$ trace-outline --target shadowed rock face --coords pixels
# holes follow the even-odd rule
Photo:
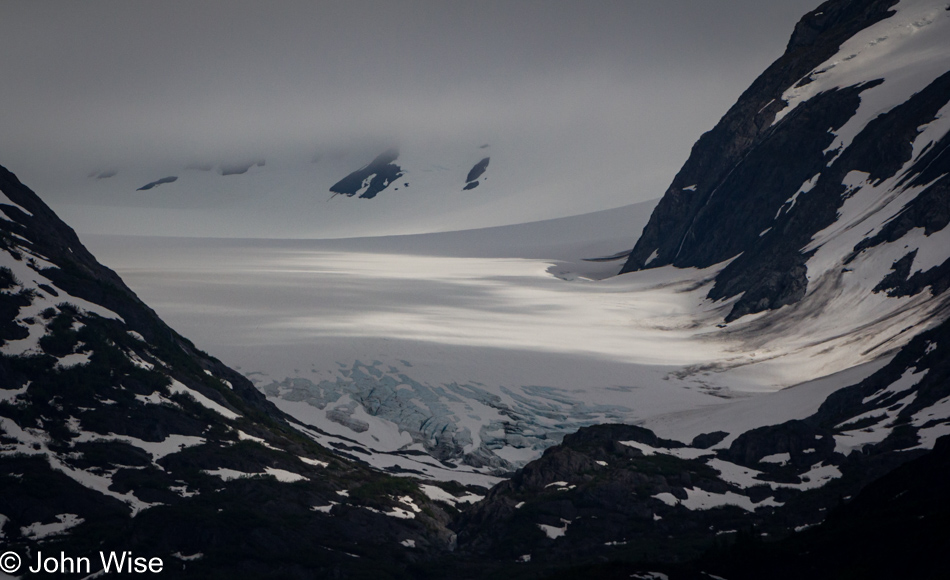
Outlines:
[[[914,338],[890,363],[860,383],[837,390],[808,418],[753,429],[739,434],[727,445],[721,445],[725,432],[701,434],[688,445],[659,437],[642,427],[612,424],[582,428],[489,492],[485,499],[459,517],[459,549],[472,557],[511,561],[528,553],[540,568],[617,561],[685,562],[719,543],[728,544],[752,530],[756,537],[789,538],[786,543],[804,555],[817,544],[796,541],[798,531],[824,521],[834,508],[852,519],[864,510],[897,517],[904,531],[920,539],[937,532],[936,544],[947,545],[950,535],[939,529],[947,515],[945,498],[938,502],[941,520],[921,522],[928,513],[927,503],[909,501],[915,518],[904,517],[887,506],[903,491],[917,487],[909,473],[917,473],[942,490],[948,468],[950,437],[934,440],[950,419],[940,403],[950,395],[950,356],[950,321]],[[883,526],[876,526],[875,546],[894,546],[888,562],[914,557],[924,569],[939,561],[938,553],[922,555]],[[743,578],[773,577],[775,563],[764,558],[735,576]],[[863,557],[878,557],[867,545],[848,541],[856,551],[841,560],[852,564]],[[830,518],[820,533],[836,536],[844,523]],[[736,567],[729,558],[711,559],[719,569],[733,571]],[[700,578],[686,573],[702,564],[680,565],[681,578]],[[901,465],[918,458],[917,467],[895,472]],[[809,565],[822,569],[820,560],[809,557]],[[849,447],[856,440],[867,441],[863,446]],[[828,577],[820,574],[781,577]],[[856,497],[853,507],[845,502]]]
[[[341,194],[352,197],[359,193],[359,198],[371,199],[404,174],[402,168],[393,162],[399,157],[397,149],[391,149],[379,155],[369,164],[362,168],[351,173],[329,188],[332,193]]]
[[[176,176],[168,176],[149,183],[137,189],[137,191],[144,191],[149,190],[161,185],[177,181],[178,177]]]
[[[845,152],[825,151],[835,137],[830,133],[848,121],[860,105],[860,94],[883,81],[877,79],[820,94],[805,102],[773,126],[777,114],[786,106],[781,97],[787,89],[809,83],[803,76],[836,53],[842,43],[857,32],[890,16],[894,0],[865,2],[830,1],[804,17],[797,26],[785,53],[758,78],[713,130],[702,136],[656,209],[621,272],[664,266],[705,267],[741,256],[719,275],[709,298],[717,299],[743,295],[727,319],[800,301],[806,292],[805,257],[800,251],[813,234],[832,223],[843,200],[841,178],[850,171],[873,166],[875,179],[887,177],[900,169],[917,127],[929,121],[950,96],[946,79],[939,80],[912,104],[891,112],[889,120],[869,125]],[[782,207],[809,178],[821,173],[819,184],[809,193],[809,208],[798,208],[794,215],[781,215]]]
[[[712,130],[701,136],[694,146],[688,159],[661,200],[624,268],[625,272],[641,269],[654,250],[658,250],[658,258],[649,264],[653,267],[672,264],[687,229],[710,195],[744,156],[766,137],[776,114],[783,108],[781,97],[785,90],[835,53],[842,42],[860,30],[887,17],[896,0],[882,0],[863,3],[842,1],[826,2],[799,22],[784,54],[754,82]]]
[[[474,189],[479,183],[478,179],[483,175],[487,168],[490,160],[490,157],[485,157],[477,163],[469,172],[465,181],[467,182],[463,189],[468,190]]]
[[[804,578],[830,578],[857,577],[869,579],[914,578],[940,578],[946,572],[943,561],[948,545],[947,526],[950,521],[950,500],[945,492],[947,470],[950,465],[950,436],[937,441],[933,452],[902,466],[866,487],[851,501],[832,511],[824,524],[776,543],[752,542],[712,555],[691,568],[708,570],[722,576],[739,580],[766,578],[780,580]],[[672,578],[692,577],[685,573]]]
[[[319,446],[267,400],[246,378],[200,350],[161,321],[111,270],[103,266],[83,247],[75,233],[11,173],[0,167],[0,430],[0,508],[4,547],[20,554],[54,551],[83,556],[104,549],[164,558],[164,571],[177,578],[206,578],[219,574],[239,578],[381,577],[403,574],[413,559],[443,554],[452,547],[455,535],[444,526],[450,517],[411,481],[387,476]],[[59,534],[45,536],[51,525],[62,527]],[[173,554],[202,556],[186,562]]]
[[[811,254],[802,251],[815,234],[835,222],[840,208],[847,198],[844,180],[851,171],[867,172],[869,181],[878,183],[895,175],[910,159],[913,139],[917,134],[917,128],[933,120],[940,109],[950,101],[950,72],[906,102],[870,122],[849,147],[827,167],[818,167],[822,172],[813,189],[798,199],[799,206],[793,211],[787,211],[783,202],[778,202],[779,217],[770,219],[767,225],[773,228],[767,234],[749,240],[741,256],[720,273],[708,297],[719,300],[746,292],[735,305],[727,320],[767,309],[774,309],[799,300],[804,295],[807,284],[805,263]],[[920,195],[925,201],[914,200],[910,208],[929,202],[936,208],[947,206],[950,201],[945,180],[930,184]],[[933,217],[926,217],[917,210],[915,219],[905,220],[905,226],[926,227],[942,229],[946,224],[939,216],[938,209]],[[919,173],[929,166],[928,172],[934,173],[933,160],[923,157],[910,170],[911,174]],[[932,283],[920,280],[912,285],[919,291],[926,285],[946,283],[944,274],[934,272]],[[892,237],[898,233],[897,226],[887,225]],[[873,242],[861,242],[862,250],[873,246]],[[769,214],[773,206],[760,214]]]

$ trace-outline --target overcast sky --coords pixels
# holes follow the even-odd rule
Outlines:
[[[629,202],[660,196],[698,136],[710,128],[756,76],[782,52],[795,22],[819,0],[707,0],[543,1],[328,1],[320,2],[178,1],[132,2],[124,1],[4,2],[0,11],[0,161],[55,204],[83,202],[79,193],[70,200],[70,182],[94,171],[254,157],[312,157],[315,151],[371,143],[436,140],[464,134],[531,146],[531,135],[549,142],[572,134],[590,155],[628,160],[625,169],[641,176]],[[615,196],[600,205],[619,205]]]

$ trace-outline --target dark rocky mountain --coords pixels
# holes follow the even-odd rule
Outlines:
[[[178,180],[178,176],[168,176],[148,183],[137,189],[137,191],[144,191],[149,190],[161,185],[165,184],[172,183]]]
[[[921,86],[901,91],[898,83],[915,86],[877,58],[876,43],[893,42],[896,48],[913,42],[901,35],[900,25],[914,32],[931,27],[945,28],[948,13],[940,3],[919,2],[895,14],[896,1],[830,1],[821,5],[799,22],[784,54],[762,74],[712,130],[701,137],[651,217],[621,272],[668,266],[704,268],[732,260],[717,276],[708,296],[716,301],[737,298],[725,320],[800,302],[819,276],[813,275],[816,235],[841,220],[846,201],[879,189],[879,197],[903,206],[896,218],[892,207],[875,208],[886,214],[878,220],[862,216],[867,235],[842,252],[842,267],[849,265],[847,257],[899,239],[915,228],[924,228],[928,237],[948,225],[950,157],[942,154],[950,143],[945,127],[926,141],[918,141],[926,126],[941,118],[950,99],[950,63],[911,58],[903,66],[919,66],[925,73],[911,78]],[[946,261],[908,282],[897,264],[896,274],[876,288],[907,296],[928,289],[936,296],[948,286]],[[878,29],[881,34],[863,45],[851,37]],[[880,110],[861,110],[868,101]],[[878,223],[890,221],[884,228],[874,231]]]
[[[463,188],[463,190],[471,190],[478,186],[480,177],[484,174],[487,169],[490,159],[490,157],[485,157],[473,166],[466,178],[466,184]]]
[[[0,530],[4,551],[12,550],[29,562],[38,552],[97,557],[98,550],[132,551],[136,556],[161,557],[168,577],[405,577],[415,560],[449,551],[455,542],[446,511],[427,497],[413,481],[379,473],[319,446],[306,436],[307,427],[292,421],[267,402],[246,378],[204,353],[164,324],[112,271],[99,264],[67,226],[8,170],[0,168],[0,419]]]
[[[755,429],[724,440],[725,433],[700,435],[689,445],[659,438],[648,429],[626,425],[603,425],[582,429],[490,491],[487,498],[462,515],[458,525],[460,552],[480,561],[517,562],[549,572],[559,569],[592,566],[601,561],[675,563],[711,556],[720,547],[753,537],[764,553],[806,549],[798,534],[824,521],[835,509],[859,518],[864,508],[894,514],[895,510],[859,494],[878,480],[905,462],[921,457],[931,483],[941,489],[950,481],[948,448],[950,424],[950,347],[950,321],[913,339],[888,365],[862,382],[836,391],[808,418]],[[931,489],[914,505],[921,522],[916,527],[912,518],[901,517],[903,531],[920,536],[929,535],[929,544],[950,545],[950,531],[935,531],[936,523],[947,517],[946,500],[937,501],[932,515],[925,499],[938,493]],[[889,554],[892,569],[914,558],[917,569],[936,569],[943,552],[917,554],[913,545],[895,541]],[[867,544],[848,540],[851,553],[837,558],[843,567],[863,558],[880,559],[878,547],[887,543],[879,538]],[[726,577],[770,578],[780,566],[747,569],[737,576],[728,558],[717,557],[716,565],[729,571]],[[820,558],[811,557],[809,574],[782,576],[823,578]],[[920,482],[904,476],[899,480],[919,487]]]
[[[367,165],[351,173],[330,187],[330,191],[335,194],[342,194],[352,198],[358,194],[358,198],[371,199],[405,174],[401,167],[394,163],[398,157],[398,150],[391,149],[378,156]]]
[[[944,437],[937,441],[933,451],[898,468],[869,485],[851,501],[836,508],[821,526],[774,544],[746,540],[727,550],[710,554],[701,564],[706,570],[738,580],[766,577],[780,579],[834,577],[939,579],[946,574],[943,558],[950,546],[950,536],[946,532],[950,519],[950,499],[945,492],[950,462],[950,438]]]
[[[771,541],[746,528],[737,533],[733,542],[719,542],[698,559],[683,563],[634,561],[618,559],[607,562],[573,566],[542,576],[549,578],[578,578],[662,580],[708,580],[712,578],[726,578],[730,580],[854,578],[888,580],[899,578],[935,580],[946,576],[944,555],[950,546],[950,536],[946,531],[950,518],[950,500],[945,492],[947,481],[947,466],[950,462],[950,438],[944,437],[938,440],[934,450],[897,468],[870,484],[852,499],[831,509],[823,523],[778,541]]]

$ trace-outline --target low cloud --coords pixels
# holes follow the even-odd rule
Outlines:
[[[715,3],[686,0],[670,2],[283,2],[271,5],[245,1],[136,3],[114,1],[17,3],[7,6],[0,27],[0,99],[6,110],[0,121],[0,161],[32,186],[65,203],[72,182],[94,173],[154,168],[156,179],[173,169],[199,165],[225,166],[259,159],[310,160],[316,155],[345,150],[371,151],[392,144],[435,144],[452,141],[501,143],[554,173],[589,166],[591,174],[623,166],[638,177],[629,202],[660,195],[698,136],[712,125],[755,76],[782,51],[796,19],[818,2],[798,0],[773,6],[747,0]]]

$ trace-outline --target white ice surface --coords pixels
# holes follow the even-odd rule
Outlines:
[[[268,475],[273,477],[281,482],[290,483],[309,479],[301,475],[285,470],[277,468],[267,467],[263,472],[244,472],[227,468],[219,468],[212,470],[203,470],[205,473],[219,477],[225,481],[237,479]]]
[[[707,455],[713,454],[713,451],[688,447],[671,449],[665,448],[658,448],[642,443],[634,441],[620,441],[621,444],[638,449],[646,456],[650,456],[656,454],[661,454],[670,455],[682,459],[695,459]]]
[[[322,461],[308,458],[300,456],[299,459],[303,462],[309,465],[321,467],[328,467],[330,463]]]
[[[421,513],[421,508],[417,506],[411,496],[402,496],[397,498],[397,500],[405,505],[409,506],[409,507],[413,513]]]
[[[775,463],[780,465],[784,465],[788,463],[791,459],[790,453],[779,453],[766,456],[759,459],[760,463]]]
[[[0,402],[9,403],[14,403],[19,396],[25,394],[29,388],[29,384],[25,385],[25,386],[18,389],[5,389],[7,388],[0,389]]]
[[[674,439],[687,443],[699,434],[722,431],[730,434],[713,448],[727,448],[737,436],[748,430],[768,425],[778,424],[794,419],[802,419],[816,412],[827,396],[836,390],[859,382],[884,366],[889,360],[882,359],[825,377],[811,381],[767,395],[734,400],[713,408],[698,409],[654,417],[643,422],[643,426],[652,430],[660,437]]]
[[[885,388],[863,399],[861,404],[866,404],[876,399],[880,399],[909,390],[918,384],[926,375],[929,371],[929,368],[916,373],[914,368],[909,368],[904,372],[900,378],[889,385]]]
[[[263,475],[260,473],[243,472],[227,468],[218,468],[213,470],[203,470],[203,472],[209,475],[213,475],[219,477],[225,481],[230,481],[236,479],[252,477],[258,475]]]
[[[742,488],[747,488],[759,485],[767,485],[773,489],[786,488],[805,490],[821,487],[831,480],[841,476],[841,472],[833,465],[826,466],[819,462],[800,475],[801,483],[782,483],[760,480],[762,472],[719,459],[710,459],[707,464],[718,471],[722,480]]]
[[[471,493],[467,493],[461,496],[455,496],[437,486],[421,484],[420,489],[426,496],[435,501],[440,501],[455,506],[461,503],[476,503],[485,497],[483,496]]]
[[[926,325],[931,313],[925,298],[893,299],[867,292],[888,271],[896,243],[858,257],[850,274],[842,274],[841,261],[857,229],[844,226],[821,233],[813,243],[818,251],[809,263],[809,295],[799,304],[720,325],[732,302],[711,303],[703,299],[722,264],[706,270],[662,268],[614,277],[647,215],[648,207],[634,207],[538,223],[438,234],[338,240],[212,240],[96,237],[90,240],[93,250],[179,331],[268,390],[271,400],[305,424],[301,428],[320,442],[357,446],[349,452],[381,468],[401,468],[435,479],[498,477],[498,468],[448,465],[414,453],[439,443],[432,434],[446,432],[461,452],[491,457],[507,470],[534,458],[563,435],[585,425],[608,422],[641,422],[662,436],[687,442],[697,434],[718,430],[731,433],[724,446],[743,430],[812,414],[827,394],[866,377],[911,335],[902,331],[911,323]],[[849,225],[868,208],[880,206],[861,176],[853,176],[858,193],[847,202],[841,218]],[[525,432],[513,435],[504,425],[514,413]],[[619,256],[616,261],[586,262],[583,257]],[[894,214],[889,205],[874,223]],[[918,139],[933,138],[927,127]],[[806,193],[814,178],[800,188]]]
[[[841,473],[835,465],[824,465],[820,462],[815,465],[807,472],[801,475],[802,482],[798,484],[770,484],[774,487],[782,487],[793,488],[801,490],[806,490],[818,488],[823,486],[829,481],[841,477]]]
[[[777,502],[771,496],[759,502],[754,502],[748,497],[731,492],[721,494],[710,492],[697,488],[686,488],[687,500],[681,500],[669,493],[662,493],[652,496],[655,498],[671,506],[680,505],[690,510],[706,510],[726,506],[735,506],[751,512],[762,507],[779,507],[784,504]]]
[[[156,462],[163,457],[176,453],[188,448],[204,444],[206,439],[200,437],[175,434],[169,434],[161,442],[151,442],[127,435],[118,435],[110,433],[105,435],[91,432],[80,431],[77,437],[72,439],[71,443],[80,443],[98,441],[121,441],[142,449],[152,456],[152,461]]]
[[[482,139],[455,134],[435,139],[405,134],[400,137],[398,164],[406,174],[372,200],[336,196],[331,200],[330,185],[369,162],[387,147],[325,151],[316,164],[289,152],[271,152],[264,167],[252,167],[246,174],[222,176],[217,170],[184,169],[181,164],[150,163],[150,168],[123,167],[110,179],[87,178],[83,175],[41,188],[55,211],[82,235],[101,232],[185,236],[328,238],[434,232],[494,226],[575,215],[582,212],[622,206],[653,192],[658,196],[666,185],[656,164],[649,179],[630,164],[629,151],[580,138],[574,129],[557,140],[547,139],[525,148],[524,139],[537,141],[537,135],[519,134],[514,141],[491,140],[487,149],[481,149]],[[463,191],[465,176],[479,160],[487,156],[492,159],[476,190]],[[660,162],[672,176],[692,141],[684,136],[681,152]],[[618,135],[628,146],[656,156],[655,143]],[[177,175],[177,181],[141,193],[134,190],[159,177]],[[571,91],[554,90],[551,94],[563,94],[572,100],[589,89],[578,85]],[[20,175],[36,187],[44,180]],[[696,117],[696,112],[679,110],[678,114]],[[654,128],[661,134],[668,133],[658,123]],[[599,100],[591,93],[591,103]]]
[[[214,411],[228,419],[238,419],[240,415],[213,401],[204,395],[197,391],[189,388],[175,379],[172,379],[169,389],[170,393],[175,394],[184,394],[190,397],[203,406]]]
[[[562,519],[562,527],[558,527],[544,524],[536,524],[545,534],[550,539],[556,539],[565,535],[571,522]]]
[[[719,459],[710,459],[707,464],[720,473],[720,479],[742,488],[746,488],[764,484],[758,477],[762,472]]]
[[[808,180],[800,187],[798,191],[789,198],[780,208],[775,217],[776,219],[783,213],[787,213],[793,210],[799,196],[807,193],[812,190],[817,183],[820,176],[820,172]]]
[[[910,392],[905,396],[890,403],[886,409],[880,409],[876,408],[848,419],[835,427],[842,430],[834,436],[835,440],[835,451],[847,455],[855,449],[859,449],[869,444],[879,443],[889,436],[894,426],[893,421],[904,407],[912,403],[917,396],[917,392]],[[848,427],[856,427],[859,423],[865,421],[871,421],[871,425],[858,429],[847,430]],[[906,376],[913,376],[906,372],[896,383],[900,383]]]
[[[240,430],[237,430],[239,440],[243,440],[252,441],[260,444],[268,448],[275,450],[279,450],[278,448],[268,443],[262,438],[250,435]],[[304,462],[308,463],[312,460],[306,460],[305,458],[301,458]],[[315,464],[321,463],[320,461]]]
[[[336,502],[331,502],[324,506],[311,506],[311,510],[329,514],[331,511],[334,505],[340,505]]]
[[[66,355],[59,357],[55,365],[55,368],[62,369],[72,368],[72,367],[84,365],[88,363],[90,359],[90,353],[86,352],[81,353],[77,353]]]
[[[265,473],[276,478],[279,482],[292,483],[298,481],[304,481],[309,479],[301,475],[279,468],[265,467]]]
[[[136,400],[144,404],[166,404],[181,408],[176,402],[174,402],[157,392],[153,392],[152,394],[147,396],[138,394],[134,396]]]
[[[46,524],[38,522],[20,528],[21,533],[27,538],[33,540],[41,539],[60,534],[84,522],[84,519],[74,514],[59,514],[55,517],[60,521]]]
[[[912,424],[920,429],[918,435],[920,442],[917,448],[932,449],[937,439],[944,435],[950,434],[950,396],[938,401],[933,405],[916,413],[912,418]]]
[[[364,509],[372,512],[380,514],[399,519],[414,519],[416,514],[411,511],[398,507],[392,507],[390,511],[383,511],[367,506],[360,506]]]
[[[629,577],[637,580],[669,580],[668,575],[658,572],[646,572],[642,573],[635,573]]]
[[[428,455],[403,456],[395,454],[375,451],[370,448],[357,450],[348,449],[347,453],[379,469],[390,470],[396,468],[404,470],[409,474],[439,481],[457,481],[467,485],[473,485],[489,488],[503,480],[501,477],[490,475],[481,471],[465,466],[450,468]],[[294,424],[296,428],[329,448],[333,448],[332,443],[340,443],[352,445],[352,441],[347,438],[324,435],[302,425]],[[275,398],[274,403],[282,408],[287,402]]]

